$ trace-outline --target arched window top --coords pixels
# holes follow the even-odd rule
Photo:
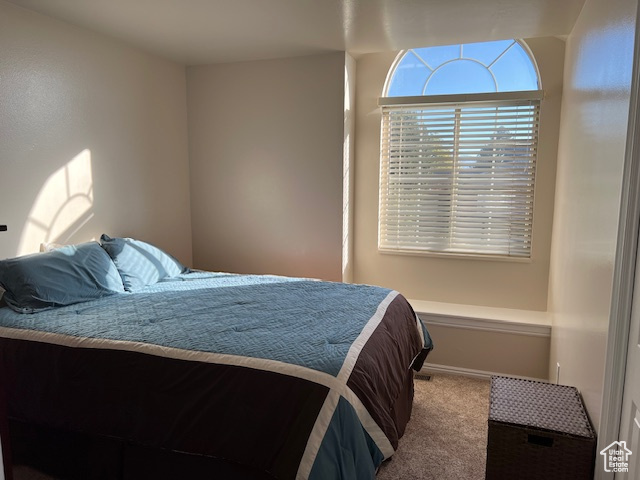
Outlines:
[[[390,71],[385,88],[384,97],[410,96],[420,96],[540,90],[541,86],[536,66],[527,49],[519,41],[512,39],[497,41],[409,49],[400,53]]]

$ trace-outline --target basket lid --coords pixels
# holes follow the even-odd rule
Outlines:
[[[543,429],[583,437],[594,438],[595,434],[588,419],[578,392],[575,387],[497,376],[493,376],[491,382],[490,407],[489,420]]]

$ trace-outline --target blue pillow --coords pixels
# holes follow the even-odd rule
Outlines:
[[[110,256],[117,268],[126,291],[135,292],[146,286],[154,284],[165,278],[170,278],[190,271],[173,257],[160,249],[148,243],[130,238],[112,238],[103,233],[100,240],[102,246]]]
[[[9,307],[20,313],[32,313],[53,308],[96,299],[112,294],[124,292],[124,287],[115,265],[96,241],[82,244],[65,246],[51,252],[34,254],[0,261],[0,286],[6,290],[3,299]]]

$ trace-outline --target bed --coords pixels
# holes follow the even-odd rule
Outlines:
[[[372,479],[379,465],[393,454],[411,414],[414,369],[419,370],[432,346],[429,334],[402,294],[385,288],[286,277],[191,271],[181,268],[129,290],[64,305],[49,305],[30,314],[15,308],[15,294],[0,310],[0,365],[8,409],[13,457],[48,469],[65,478],[123,478]],[[0,283],[10,292],[7,269],[0,267]],[[125,285],[123,259],[111,256]],[[153,274],[167,270],[153,258]]]

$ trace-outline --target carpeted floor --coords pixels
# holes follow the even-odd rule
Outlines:
[[[481,480],[485,478],[488,409],[490,381],[459,376],[437,374],[429,382],[416,376],[414,403],[411,420],[394,456],[381,466],[376,480],[448,480],[452,479]]]
[[[489,399],[489,381],[458,376],[437,374],[429,381],[416,377],[413,413],[404,436],[400,441],[399,449],[392,458],[380,467],[376,480],[459,480],[480,480],[485,478],[485,462],[487,435],[487,423]],[[51,480],[51,478],[27,467],[17,466],[14,470],[14,480]]]

